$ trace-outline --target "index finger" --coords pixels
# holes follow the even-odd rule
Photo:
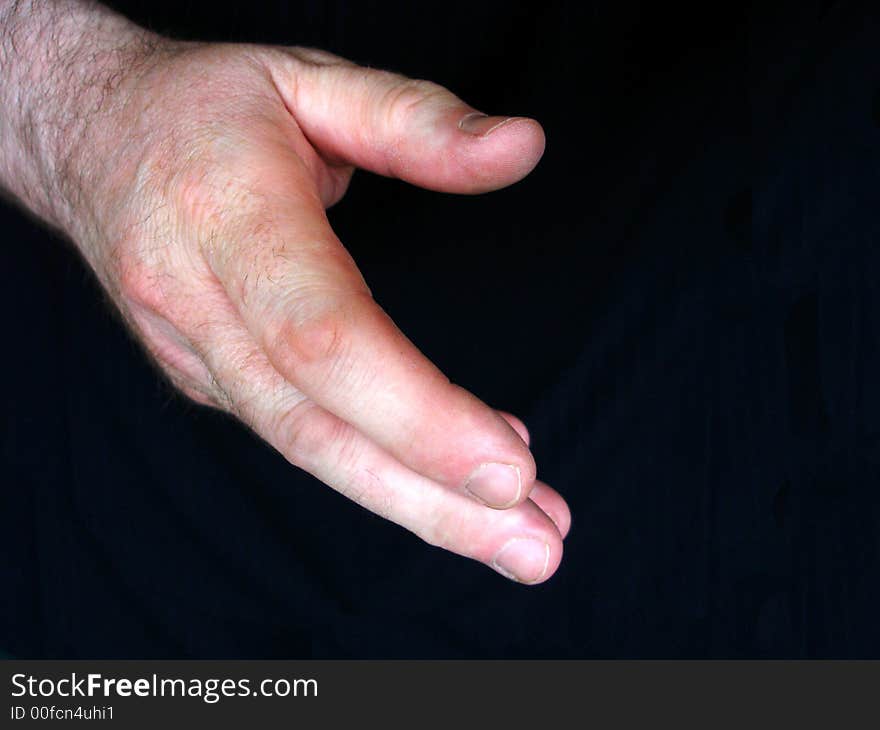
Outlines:
[[[530,451],[514,429],[493,409],[462,388],[453,384],[411,343],[373,299],[350,256],[332,232],[318,196],[306,194],[308,180],[292,185],[298,166],[278,166],[277,179],[264,178],[264,189],[278,192],[264,194],[260,208],[243,215],[237,224],[224,230],[225,241],[207,251],[210,264],[249,329],[276,369],[292,384],[325,409],[349,423],[415,471],[432,480],[469,493],[490,506],[504,508],[521,503],[528,495],[537,471]]]

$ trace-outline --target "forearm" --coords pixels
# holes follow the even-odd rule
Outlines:
[[[96,3],[77,0],[0,0],[0,187],[5,188],[35,214],[74,237],[83,236],[94,215],[87,193],[107,175],[103,168],[106,158],[93,142],[108,133],[107,123],[125,97],[113,93],[134,67],[147,57],[156,37]]]

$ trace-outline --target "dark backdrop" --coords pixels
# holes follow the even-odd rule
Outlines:
[[[361,173],[330,217],[381,304],[446,374],[491,404],[520,414],[530,428],[540,476],[567,497],[575,519],[562,567],[548,583],[531,589],[507,583],[481,566],[432,549],[297,471],[230,419],[177,398],[143,359],[72,250],[8,206],[0,210],[6,354],[0,361],[7,405],[0,426],[2,467],[0,646],[27,657],[472,657],[877,656],[880,643],[878,463],[880,459],[875,220],[880,144],[875,118],[877,20],[855,4],[811,2],[760,10],[678,9],[649,2],[493,2],[112,3],[142,24],[183,37],[313,45],[371,65],[441,82],[485,112],[533,115],[547,128],[547,153],[535,173],[509,190],[471,198],[439,195]]]

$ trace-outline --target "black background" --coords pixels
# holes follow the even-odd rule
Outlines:
[[[878,24],[857,5],[813,2],[756,11],[708,4],[702,11],[652,3],[208,3],[114,3],[136,21],[181,37],[312,45],[364,63],[442,82],[484,112],[534,115],[547,129],[547,154],[530,178],[505,191],[469,198],[430,193],[360,172],[330,218],[379,300],[407,334],[453,379],[495,406],[519,414],[530,428],[540,476],[567,497],[575,519],[561,570],[547,583],[532,589],[510,584],[480,566],[426,547],[293,468],[233,421],[175,397],[131,342],[72,250],[10,208],[2,210],[7,355],[1,358],[8,405],[0,434],[3,461],[0,644],[21,657],[537,657],[874,656],[880,647],[877,519],[880,449],[874,201],[880,161],[874,102],[878,79],[871,51]]]

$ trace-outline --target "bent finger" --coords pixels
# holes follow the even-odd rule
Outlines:
[[[274,369],[244,328],[229,319],[206,324],[201,332],[217,345],[206,352],[206,361],[235,412],[290,461],[369,510],[408,529],[427,542],[481,562],[512,580],[530,584],[545,581],[557,568],[562,556],[562,536],[553,521],[536,503],[528,500],[509,510],[494,510],[410,470],[355,428],[299,393]]]
[[[509,508],[526,500],[535,476],[535,463],[527,446],[505,419],[471,393],[449,381],[396,326],[373,299],[350,256],[332,232],[317,196],[297,192],[308,184],[296,178],[296,167],[280,165],[276,173],[266,171],[262,179],[266,192],[261,197],[262,210],[250,211],[222,233],[226,240],[205,251],[211,266],[251,333],[278,372],[311,399],[376,442],[404,464],[429,479],[464,492],[495,508]]]

